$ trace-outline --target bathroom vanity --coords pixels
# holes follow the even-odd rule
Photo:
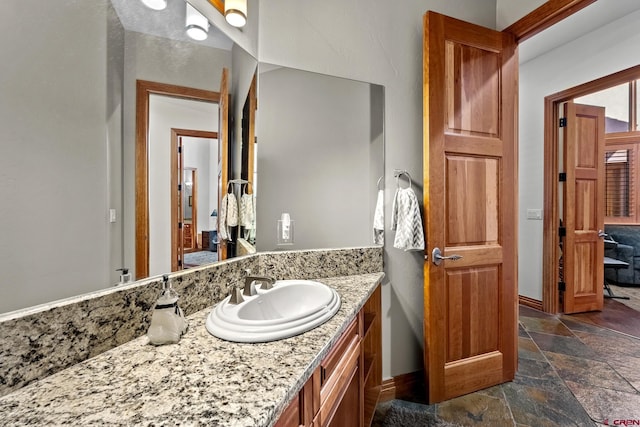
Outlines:
[[[282,414],[276,423],[276,427],[301,426],[370,426],[381,391],[381,291],[378,285],[375,290],[328,354],[314,371],[312,376]]]
[[[58,425],[62,424],[157,425],[198,424],[235,426],[343,425],[369,425],[380,392],[381,374],[380,319],[380,284],[385,273],[379,272],[321,279],[315,279],[337,290],[342,300],[341,308],[333,318],[318,327],[303,334],[274,342],[255,344],[232,343],[211,336],[203,326],[211,306],[188,316],[189,329],[178,344],[155,347],[148,344],[145,335],[29,384],[0,398],[0,420],[11,425]]]

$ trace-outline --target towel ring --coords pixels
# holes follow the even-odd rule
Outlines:
[[[409,187],[407,188],[412,188],[412,180],[411,176],[408,171],[404,170],[396,170],[395,173],[397,188],[400,188],[400,176],[405,175],[406,175],[408,179]]]

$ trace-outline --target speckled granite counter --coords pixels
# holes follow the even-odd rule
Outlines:
[[[270,343],[256,344],[236,344],[215,338],[206,331],[204,324],[210,308],[189,315],[189,330],[178,344],[159,347],[148,345],[146,337],[139,338],[31,384],[0,399],[0,419],[3,425],[171,425],[268,426],[273,424],[281,412],[306,381],[382,279],[384,272],[317,280],[337,289],[343,303],[338,313],[326,323],[302,335]]]

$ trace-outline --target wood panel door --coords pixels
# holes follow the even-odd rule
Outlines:
[[[425,257],[424,310],[425,361],[429,402],[435,403],[513,379],[517,365],[517,140],[517,46],[512,36],[428,11],[424,19],[424,200],[428,251]],[[463,258],[442,260],[436,265],[432,252],[437,246],[445,256],[459,255]]]
[[[603,232],[604,228],[604,140],[605,112],[604,108],[567,102],[564,108],[565,126],[563,127],[564,145],[564,168],[566,175],[563,204],[566,235],[563,242],[563,268],[565,285],[564,298],[564,313],[573,313],[599,310],[603,310],[604,256]]]

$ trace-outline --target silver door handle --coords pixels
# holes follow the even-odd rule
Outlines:
[[[603,230],[599,230],[598,233],[598,237],[601,238],[605,238],[607,235]]]
[[[442,256],[442,254],[441,250],[437,247],[435,247],[432,252],[432,262],[437,266],[439,266],[443,260],[450,260],[455,261],[460,259],[463,258],[462,256],[455,254],[448,256]]]

